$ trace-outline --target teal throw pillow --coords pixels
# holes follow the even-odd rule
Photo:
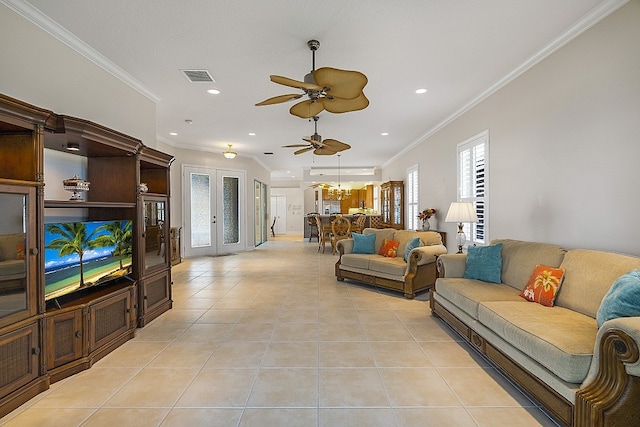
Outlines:
[[[419,237],[415,237],[408,241],[405,249],[404,258],[405,262],[408,262],[408,258],[410,253],[412,249],[422,246],[422,242],[420,238]]]
[[[608,291],[605,295],[597,312],[596,317],[598,327],[601,327],[603,323],[609,320],[620,317],[631,317],[640,316],[640,270],[634,269],[616,279]]]
[[[465,278],[481,280],[486,282],[501,283],[502,256],[501,255],[502,243],[483,247],[473,246],[468,247],[464,277]]]
[[[375,254],[375,239],[376,235],[375,233],[367,234],[363,234],[353,233],[352,238],[353,236],[354,243],[352,251],[353,254]]]

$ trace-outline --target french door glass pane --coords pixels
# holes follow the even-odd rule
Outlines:
[[[211,189],[210,176],[206,174],[191,173],[190,179],[191,185],[191,247],[207,247],[212,245],[211,238],[211,204],[210,199]]]
[[[238,195],[239,183],[239,179],[234,177],[223,177],[223,244],[237,244],[239,241],[239,199]]]

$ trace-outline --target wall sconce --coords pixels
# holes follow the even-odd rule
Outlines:
[[[80,147],[78,143],[68,142],[66,145],[66,149],[69,151],[79,151],[80,149]]]
[[[222,152],[223,155],[228,159],[234,159],[237,155],[237,153],[233,151],[232,150],[232,144],[228,144],[228,148],[227,150]]]

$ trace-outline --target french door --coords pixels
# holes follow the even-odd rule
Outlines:
[[[183,165],[183,191],[184,201],[183,205],[184,237],[184,257],[210,256],[244,250],[246,238],[245,209],[246,200],[245,193],[245,172],[229,170],[198,167]]]

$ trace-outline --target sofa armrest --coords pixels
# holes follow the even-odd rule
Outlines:
[[[629,420],[637,420],[637,403],[640,399],[640,390],[638,386],[640,374],[640,317],[628,317],[609,320],[599,328],[596,340],[591,366],[588,374],[580,389],[576,391],[574,416],[575,425],[628,425]],[[606,415],[606,420],[616,420],[620,422],[611,421],[604,424],[593,424],[593,420],[604,420]]]
[[[440,277],[463,277],[465,269],[466,263],[466,254],[443,254],[438,257],[437,264],[438,272]]]
[[[417,260],[417,265],[423,265],[435,262],[437,257],[441,255],[447,253],[447,249],[444,245],[441,244],[437,245],[421,246],[413,249],[409,254],[408,259],[411,260],[413,259],[412,254],[420,254],[420,256]]]
[[[337,242],[337,246],[336,247],[340,255],[352,253],[354,243],[353,238],[345,238],[347,239],[342,239]]]
[[[594,350],[594,354],[589,372],[583,383],[583,387],[593,381],[597,375],[599,366],[603,355],[599,354],[604,350],[602,347],[605,335],[611,335],[613,331],[621,331],[628,336],[631,342],[623,342],[626,340],[621,340],[626,347],[633,347],[640,348],[640,317],[623,317],[609,320],[604,323],[598,331]],[[635,361],[625,361],[624,365],[627,373],[634,376],[640,377],[640,358],[635,358]],[[619,346],[622,344],[616,344]]]

